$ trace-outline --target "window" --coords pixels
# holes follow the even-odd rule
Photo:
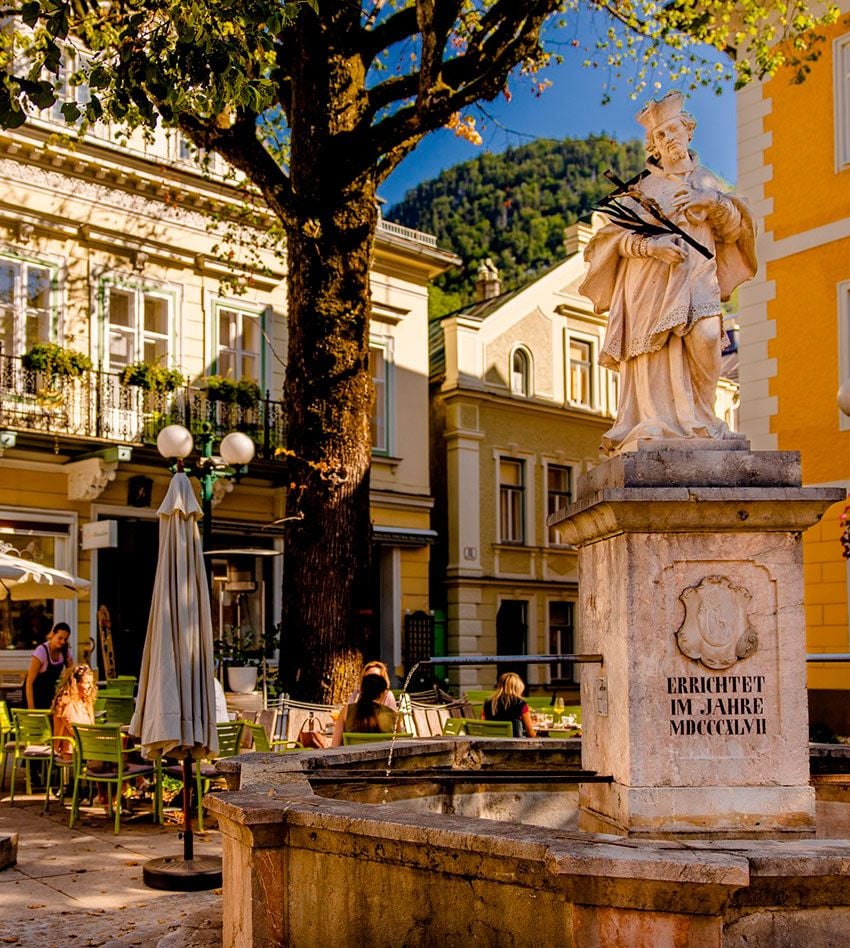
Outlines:
[[[228,306],[223,306],[217,309],[218,323],[218,340],[217,371],[220,375],[236,379],[246,378],[261,382],[262,364],[262,330],[260,314]]]
[[[575,654],[574,620],[573,616],[574,606],[573,602],[551,601],[549,605],[549,654]],[[572,663],[552,662],[549,667],[551,681],[563,681],[572,683],[576,681],[575,670],[576,666]]]
[[[568,466],[549,464],[547,468],[546,516],[558,511],[566,509],[572,501],[572,469]],[[559,541],[555,528],[549,528],[549,544],[558,545]]]
[[[522,544],[525,540],[525,527],[524,504],[525,493],[524,476],[524,461],[515,459],[501,458],[499,462],[499,532],[500,542]]]
[[[572,403],[587,407],[592,407],[592,346],[590,342],[570,337],[569,344],[569,398]]]
[[[0,539],[26,558],[43,565],[67,570],[72,547],[68,523],[51,514],[51,519],[11,519],[15,512],[4,509],[0,518]],[[29,653],[46,638],[47,633],[57,621],[68,620],[71,616],[70,603],[50,598],[15,601],[8,596],[0,602],[0,649],[7,655],[12,649]]]
[[[511,357],[511,390],[513,394],[529,397],[532,391],[531,382],[531,361],[529,353],[523,348],[516,348]]]
[[[374,391],[374,399],[371,420],[372,449],[377,452],[389,452],[388,431],[388,405],[387,360],[385,351],[382,347],[371,346],[369,352],[369,369]]]
[[[850,37],[846,34],[836,40],[833,47],[835,70],[834,84],[836,159],[836,168],[840,170],[850,165]]]
[[[42,116],[65,122],[61,107],[66,103],[75,103],[82,111],[90,101],[91,97],[88,83],[79,81],[72,84],[72,77],[78,80],[83,79],[83,70],[89,71],[91,67],[91,56],[66,46],[62,50],[61,61],[57,77],[58,81],[56,88],[56,100],[51,108],[42,112]]]
[[[173,295],[163,291],[141,286],[106,284],[105,289],[105,319],[106,368],[115,372],[137,361],[168,366],[172,361],[172,326],[175,299]]]
[[[56,280],[56,270],[45,265],[7,258],[0,258],[0,343],[3,355],[21,356],[33,343],[52,339],[52,293]]]

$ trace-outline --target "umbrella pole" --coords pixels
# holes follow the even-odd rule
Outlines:
[[[183,760],[183,825],[184,861],[188,863],[194,859],[193,845],[193,835],[191,813],[191,788],[192,784],[191,765],[191,755],[187,753]],[[202,802],[198,799],[199,808]]]

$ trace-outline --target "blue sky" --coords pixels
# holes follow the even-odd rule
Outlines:
[[[483,136],[483,144],[475,147],[446,129],[431,133],[399,166],[378,190],[389,206],[400,200],[408,189],[453,165],[474,158],[483,150],[495,152],[539,138],[584,137],[592,133],[606,133],[621,140],[640,136],[641,130],[633,118],[647,99],[660,96],[676,85],[662,80],[660,89],[640,96],[637,100],[630,100],[625,80],[608,91],[612,101],[605,105],[601,104],[605,90],[606,70],[582,67],[583,54],[578,50],[567,50],[563,64],[549,69],[546,74],[553,84],[538,97],[533,94],[528,84],[516,79],[511,84],[512,97],[510,103],[502,97],[482,105],[490,119],[475,108],[469,110]],[[693,140],[702,162],[732,184],[736,178],[735,96],[728,87],[721,96],[705,88],[694,94],[687,106],[699,123]]]

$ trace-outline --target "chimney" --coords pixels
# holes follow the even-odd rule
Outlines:
[[[583,253],[590,240],[600,227],[604,225],[604,220],[597,212],[593,212],[589,220],[580,220],[564,229],[564,246],[566,255],[570,256],[577,253]]]
[[[477,280],[475,285],[476,295],[476,301],[481,302],[492,299],[500,295],[501,291],[501,282],[498,270],[491,258],[486,258],[479,267],[477,274]]]

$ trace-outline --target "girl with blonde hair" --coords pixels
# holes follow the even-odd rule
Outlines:
[[[81,664],[65,670],[60,680],[59,687],[52,705],[54,728],[54,736],[59,737],[73,737],[72,724],[94,724],[94,705],[97,691],[94,673],[88,665]],[[68,760],[72,755],[72,744],[70,740],[57,745],[57,753]]]
[[[532,723],[530,710],[523,697],[525,685],[519,674],[508,672],[499,677],[496,691],[492,697],[485,702],[482,715],[485,720],[508,721],[512,723],[515,738],[523,736],[523,728],[526,735],[530,737],[535,737],[536,733]]]

